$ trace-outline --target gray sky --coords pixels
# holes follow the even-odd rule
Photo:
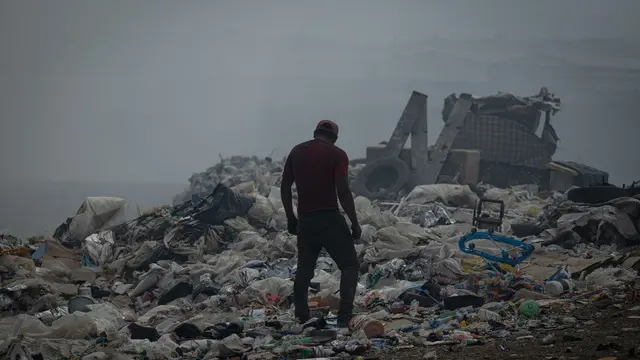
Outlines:
[[[568,101],[567,108],[555,123],[562,141],[557,158],[580,161],[609,171],[616,182],[640,179],[640,167],[625,164],[639,129],[630,102],[625,99],[615,115],[594,109],[579,111],[586,99],[602,97],[596,87],[612,87],[632,100],[640,82],[615,73],[587,86],[573,86],[552,70],[544,84],[534,72],[522,81],[488,70],[492,63],[530,54],[560,56],[575,62],[590,61],[617,67],[640,67],[640,26],[637,22],[640,0],[612,0],[607,3],[595,0],[526,1],[522,0],[314,0],[169,1],[165,0],[58,0],[54,1],[0,0],[0,178],[20,179],[185,182],[189,175],[217,162],[218,154],[268,155],[274,147],[276,156],[284,156],[291,146],[308,138],[317,119],[331,118],[341,125],[340,145],[353,157],[363,156],[365,146],[388,138],[412,90],[429,93],[430,135],[433,140],[441,127],[440,112],[444,96],[451,91],[489,94],[500,90],[534,94],[543,84]],[[608,41],[587,43],[579,39],[624,37],[612,45]],[[612,95],[600,108],[620,97]]]

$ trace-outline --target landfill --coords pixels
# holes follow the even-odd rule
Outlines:
[[[539,191],[537,186],[525,185],[505,189],[482,185],[434,184],[417,186],[405,196],[379,202],[357,196],[355,203],[363,234],[356,246],[361,266],[355,313],[348,329],[337,328],[335,316],[339,297],[339,271],[327,253],[320,256],[308,299],[314,318],[302,325],[293,316],[292,297],[296,266],[296,237],[287,233],[286,219],[278,189],[283,162],[268,158],[234,156],[190,178],[188,190],[176,196],[174,204],[150,209],[128,223],[114,220],[123,208],[123,199],[91,198],[49,238],[20,239],[4,233],[0,238],[0,312],[0,356],[15,359],[279,359],[344,358],[348,359],[399,358],[398,350],[420,349],[420,358],[431,359],[463,356],[468,349],[485,348],[528,358],[508,348],[519,341],[527,341],[570,354],[595,320],[591,317],[580,317],[573,312],[602,303],[623,313],[622,317],[640,315],[640,253],[634,251],[640,240],[640,198],[628,196],[597,204],[569,202],[565,193]],[[477,241],[471,252],[461,251],[459,239],[474,232],[474,206],[480,199],[501,200],[506,208],[499,232],[531,246],[534,253],[514,266],[490,260],[514,249],[487,239]],[[624,348],[614,339],[602,339],[602,349],[635,356],[640,349]],[[636,337],[639,327],[619,329]],[[359,168],[354,165],[349,176],[354,177]]]

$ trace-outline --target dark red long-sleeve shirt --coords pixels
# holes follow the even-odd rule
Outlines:
[[[298,195],[298,214],[320,210],[328,210],[339,209],[336,188],[336,177],[348,177],[348,156],[343,150],[331,143],[321,139],[314,139],[295,146],[286,160],[283,175],[283,183],[288,181],[295,182]]]

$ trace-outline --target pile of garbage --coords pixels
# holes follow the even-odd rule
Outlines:
[[[534,185],[503,189],[481,186],[475,192],[465,185],[439,184],[419,186],[397,202],[375,202],[359,196],[354,200],[363,232],[356,245],[362,267],[356,302],[357,313],[346,330],[337,328],[335,314],[339,300],[339,270],[327,254],[320,254],[308,300],[314,316],[307,324],[298,324],[293,317],[292,298],[296,266],[296,237],[286,232],[286,219],[277,187],[281,164],[267,159],[233,157],[190,179],[190,188],[177,197],[174,205],[150,209],[134,220],[115,225],[94,218],[91,212],[79,211],[93,232],[81,238],[63,227],[54,239],[31,243],[4,234],[0,239],[0,312],[0,354],[23,358],[107,359],[113,357],[150,359],[217,358],[260,359],[350,357],[406,346],[424,347],[481,345],[497,338],[522,336],[540,330],[523,323],[554,324],[569,320],[552,316],[543,310],[551,303],[572,301],[586,294],[624,297],[634,286],[640,292],[639,257],[624,248],[638,240],[640,200],[631,197],[596,205],[577,204],[566,201],[563,194],[541,194]],[[474,207],[480,197],[503,201],[507,210],[499,231],[504,234],[522,233],[516,238],[535,247],[533,255],[515,268],[460,251],[458,238],[473,231]],[[487,252],[502,251],[490,241],[479,241],[475,248]]]
[[[192,200],[192,197],[201,197],[209,195],[219,183],[232,187],[244,183],[253,183],[256,187],[255,192],[264,196],[268,195],[271,187],[277,185],[282,173],[284,166],[284,160],[280,161],[275,161],[269,157],[261,159],[255,156],[253,157],[233,156],[228,158],[221,158],[219,163],[199,173],[195,173],[188,179],[189,183],[188,189],[175,197],[173,201],[174,205],[180,204]]]

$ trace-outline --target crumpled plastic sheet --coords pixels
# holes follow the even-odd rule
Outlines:
[[[97,336],[97,325],[90,316],[85,313],[79,312],[74,312],[74,313],[61,317],[53,322],[51,328],[51,336],[48,338],[54,338],[77,339],[77,340],[84,339],[88,336]]]
[[[284,208],[280,208],[273,214],[268,223],[267,226],[268,229],[279,231],[283,231],[287,230],[287,217]]]
[[[380,279],[391,277],[401,280],[417,281],[420,279],[427,279],[437,275],[449,279],[457,279],[464,276],[459,260],[454,258],[458,252],[452,245],[435,243],[427,246],[417,248],[419,252],[411,255],[412,261],[405,261],[403,257],[395,257],[381,264],[377,262],[370,262],[370,264],[378,264],[373,267],[366,276],[366,282],[368,287],[374,286]],[[369,253],[364,257],[371,256],[371,250],[368,248]],[[376,255],[380,256],[380,252]]]
[[[499,200],[503,201],[506,209],[512,209],[516,207],[521,203],[526,202],[535,198],[539,191],[538,185],[528,184],[526,185],[519,185],[504,189],[496,187],[490,187],[485,190],[484,198],[494,200]]]
[[[204,254],[204,243],[197,243],[201,240],[208,240],[201,237],[206,233],[210,227],[209,225],[193,220],[188,220],[180,223],[169,231],[164,237],[163,241],[165,248],[170,249],[172,253],[193,259],[201,259]],[[209,246],[213,246],[215,248],[211,243]]]
[[[479,198],[467,185],[443,184],[431,184],[429,185],[421,185],[417,186],[407,195],[406,200],[407,203],[416,204],[423,204],[436,202],[440,202],[450,206],[463,206],[471,208],[475,206]]]
[[[154,326],[164,319],[170,317],[179,317],[183,316],[184,309],[177,306],[171,305],[159,305],[148,310],[148,311],[138,318],[138,323],[145,325]]]
[[[291,258],[296,257],[297,253],[297,237],[293,235],[286,233],[282,232],[277,234],[275,238],[271,240],[269,240],[267,250],[267,257],[271,260],[275,260],[281,258]]]
[[[356,297],[356,304],[363,306],[369,306],[375,303],[382,302],[392,302],[397,301],[401,294],[410,289],[422,286],[425,281],[415,282],[406,281],[399,281],[392,286],[385,286],[375,289],[369,290],[361,297]]]
[[[252,283],[259,280],[266,278],[267,274],[266,272],[261,272],[260,270],[251,268],[244,268],[235,270],[232,276],[232,281],[240,287],[244,288],[248,286]]]
[[[25,277],[34,277],[36,274],[36,267],[33,261],[29,258],[24,258],[20,256],[8,255],[2,255],[0,258],[0,267],[4,267],[6,270],[18,272],[22,273]]]
[[[584,278],[584,280],[589,288],[595,289],[600,288],[613,288],[630,281],[634,280],[637,276],[637,272],[628,269],[612,267],[607,268],[598,268]]]
[[[337,270],[337,265],[333,260],[333,259],[328,256],[320,256],[317,261],[316,264],[316,269],[318,269],[331,273]]]
[[[604,205],[606,206],[591,208],[584,212],[578,213],[571,213],[563,215],[558,219],[557,223],[558,231],[568,230],[577,227],[584,227],[591,221],[595,221],[600,224],[607,223],[612,224],[625,239],[634,239],[638,237],[638,232],[634,224],[628,214],[610,205]]]
[[[365,253],[362,261],[366,264],[374,264],[399,258],[403,259],[411,257],[414,258],[420,257],[426,247],[420,246],[411,248],[397,250],[393,249],[378,249],[375,247],[370,247],[365,249]]]
[[[149,263],[159,248],[164,247],[163,244],[156,241],[144,241],[134,254],[132,258],[127,261],[126,266],[133,269],[138,269]]]
[[[339,288],[339,280],[340,279],[325,271],[320,269],[315,269],[314,276],[311,281],[319,284],[321,290],[327,289],[331,292],[336,292]]]
[[[50,327],[48,327],[36,317],[23,314],[14,317],[6,318],[0,320],[0,339],[5,340],[9,337],[22,336],[35,338],[64,339],[80,340],[97,334],[97,326],[87,314],[81,312],[77,312],[62,317],[54,321]]]
[[[270,220],[276,211],[270,202],[266,197],[260,195],[256,195],[254,205],[248,210],[247,216],[249,223],[255,226],[260,228],[264,228],[268,226]]]
[[[156,264],[151,264],[149,271],[140,276],[138,284],[130,294],[131,297],[136,297],[151,289],[155,287],[158,282],[166,275],[168,271],[160,266]]]
[[[138,354],[145,352],[149,359],[165,359],[170,358],[168,354],[172,354],[179,345],[172,340],[171,334],[164,334],[156,341],[152,342],[147,339],[131,339],[119,348],[118,351],[131,354]]]
[[[394,227],[386,227],[381,229],[376,233],[375,238],[374,246],[378,249],[403,250],[414,249],[415,243],[406,237],[401,234],[398,228]]]
[[[247,259],[241,254],[235,253],[229,250],[226,250],[221,253],[213,256],[212,258],[207,261],[207,265],[209,265],[213,272],[212,274],[217,282],[220,282],[216,279],[222,278],[231,274],[233,270],[242,267],[247,263]]]
[[[293,258],[280,258],[275,261],[271,264],[272,274],[277,277],[284,278],[290,278],[294,275],[297,268],[297,259]]]
[[[432,204],[431,208],[426,209],[424,215],[421,220],[420,225],[424,227],[433,227],[439,225],[449,225],[454,223],[447,213],[446,209],[442,206],[438,204]]]
[[[359,196],[354,199],[354,203],[360,225],[371,225],[378,229],[381,228],[393,226],[398,219],[389,211],[381,211],[378,207],[374,207],[370,200],[361,196]]]
[[[56,320],[64,316],[69,314],[67,306],[61,306],[54,309],[47,310],[35,314],[34,316],[39,319],[45,324],[50,325]]]
[[[108,303],[103,303],[99,304],[86,305],[92,311],[86,313],[93,321],[96,325],[97,333],[106,333],[118,331],[126,325],[124,317],[120,310],[113,305]]]
[[[253,231],[243,231],[238,234],[236,241],[229,246],[229,249],[235,251],[240,252],[253,249],[262,249],[267,246],[267,240],[261,237],[257,232]]]
[[[397,229],[399,234],[405,237],[410,240],[414,244],[418,244],[425,243],[429,240],[429,236],[426,230],[422,227],[416,224],[409,222],[401,221],[395,222],[394,228]]]
[[[20,314],[20,315],[0,319],[0,340],[5,340],[11,337],[17,337],[23,335],[27,336],[33,334],[33,335],[48,334],[51,330],[37,318],[26,314]]]
[[[374,236],[377,230],[374,226],[369,224],[366,224],[361,226],[362,234],[358,242],[365,245],[370,245],[372,244],[374,240]]]
[[[113,231],[108,230],[92,234],[84,239],[83,246],[84,253],[91,259],[94,264],[103,265],[111,261],[113,255],[114,237]]]
[[[19,345],[22,346],[26,353],[35,354],[41,354],[43,359],[57,359],[61,358],[70,359],[79,359],[86,355],[92,345],[89,340],[73,340],[65,339],[63,342],[58,339],[48,339],[24,337],[19,340]],[[7,349],[9,344],[4,344],[0,347],[7,345]]]
[[[233,229],[235,232],[240,233],[244,231],[256,231],[254,227],[250,225],[246,218],[239,217],[235,217],[237,218],[228,219],[224,221],[224,224],[229,227]]]
[[[284,279],[276,277],[272,277],[254,282],[243,291],[252,301],[261,302],[266,301],[266,295],[276,295],[281,299],[286,298],[293,294],[293,282],[288,279]]]
[[[235,334],[233,334],[223,339],[219,346],[218,350],[219,352],[219,356],[227,356],[239,355],[249,351],[251,347],[244,343],[242,338]]]

